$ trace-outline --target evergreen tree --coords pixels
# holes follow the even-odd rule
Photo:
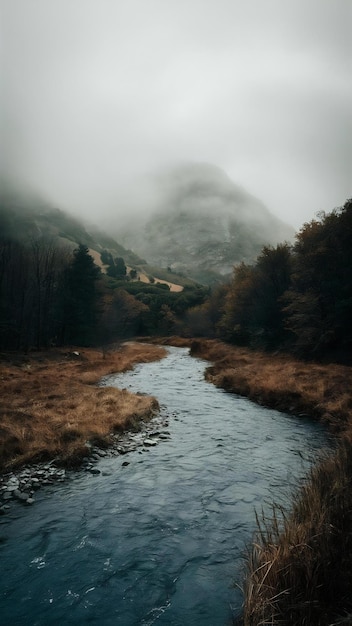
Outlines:
[[[100,269],[95,265],[87,247],[81,244],[75,251],[72,262],[64,274],[63,297],[63,343],[75,343],[81,345],[88,345],[94,342],[94,337],[97,326],[98,316],[98,307],[99,295],[96,288],[96,282],[100,275]]]
[[[127,272],[125,263],[123,258],[119,257],[118,257],[114,259],[116,260],[112,260],[111,265],[110,263],[107,272],[108,276],[115,277],[113,278],[121,279],[126,277],[126,272]]]
[[[118,277],[125,277],[126,275],[126,266],[123,258],[122,257],[118,257],[116,258],[115,259],[115,269],[116,273],[115,276]]]
[[[304,225],[298,234],[294,250],[292,285],[285,295],[287,323],[295,338],[295,348],[300,355],[322,356],[328,352],[348,351],[352,345],[351,317],[352,313],[352,203],[350,199],[341,209],[334,210],[329,214],[321,213],[318,219]]]

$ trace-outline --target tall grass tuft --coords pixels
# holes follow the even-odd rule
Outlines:
[[[299,491],[294,501],[292,511],[287,515],[280,509],[273,507],[273,514],[271,518],[266,517],[258,518],[258,529],[254,543],[249,555],[244,593],[245,597],[243,619],[244,626],[258,626],[266,624],[276,624],[322,626],[352,623],[352,586],[351,565],[352,543],[352,492],[351,487],[352,465],[352,447],[343,442],[332,455],[320,461]]]

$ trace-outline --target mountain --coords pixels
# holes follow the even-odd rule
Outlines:
[[[171,291],[176,292],[182,291],[184,287],[195,285],[194,281],[163,268],[148,265],[146,261],[137,254],[126,248],[109,235],[93,226],[89,226],[60,209],[54,207],[40,196],[31,190],[22,191],[11,187],[4,181],[0,181],[0,240],[11,240],[30,243],[39,240],[50,240],[56,245],[73,250],[80,244],[87,246],[94,261],[104,272],[109,271],[109,259],[114,265],[114,260],[123,258],[129,273],[132,269],[133,280],[143,283],[168,285]]]
[[[185,164],[165,171],[155,179],[155,195],[157,199],[151,215],[145,220],[135,220],[118,236],[124,245],[145,257],[150,264],[169,268],[173,271],[180,272],[204,284],[213,284],[231,273],[234,264],[241,262],[252,262],[257,256],[264,245],[275,245],[280,242],[293,240],[294,229],[271,214],[264,204],[243,189],[233,183],[221,169],[209,164]]]
[[[148,282],[156,279],[160,282],[184,286],[196,282],[209,285],[223,281],[231,272],[234,264],[244,261],[248,263],[254,261],[264,245],[293,240],[294,230],[272,215],[261,202],[233,183],[223,171],[213,165],[203,164],[186,164],[166,170],[154,178],[145,196],[146,212],[142,206],[137,215],[131,211],[131,222],[122,228],[121,209],[115,231],[111,223],[106,225],[109,235],[93,226],[89,226],[46,201],[32,190],[19,191],[0,181],[0,238],[5,238],[34,240],[43,237],[74,250],[81,243],[88,247],[97,264],[102,266],[101,253],[106,251],[114,259],[122,257],[128,267],[136,270],[138,278]]]

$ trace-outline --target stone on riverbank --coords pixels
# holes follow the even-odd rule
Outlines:
[[[4,475],[0,475],[0,515],[6,513],[12,500],[30,505],[34,503],[33,494],[43,486],[62,482],[74,473],[74,470],[66,470],[55,465],[55,460],[48,463],[38,463]],[[163,415],[155,418],[150,422],[142,423],[140,431],[136,433],[128,432],[114,436],[112,445],[107,449],[102,449],[89,443],[90,454],[81,466],[81,470],[96,476],[101,475],[109,476],[112,472],[99,469],[93,466],[104,458],[118,454],[125,455],[138,449],[145,452],[151,447],[156,446],[161,440],[170,439],[170,433],[164,429],[170,425]],[[125,467],[130,463],[125,460],[121,466]]]

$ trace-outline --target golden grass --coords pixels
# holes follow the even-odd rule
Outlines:
[[[113,432],[136,427],[139,421],[150,418],[157,408],[157,401],[153,398],[131,394],[124,390],[95,386],[102,376],[132,368],[134,364],[159,359],[165,355],[165,350],[159,347],[130,342],[109,353],[103,353],[93,349],[87,349],[68,352],[57,350],[39,354],[25,355],[2,355],[0,370],[0,390],[1,396],[0,419],[0,469],[7,469],[36,460],[56,459],[68,465],[78,464],[89,451],[87,441],[107,445]]]
[[[288,516],[274,506],[272,519],[259,519],[257,538],[249,555],[245,585],[244,626],[257,626],[261,624],[289,624],[293,626],[308,625],[322,626],[352,623],[352,583],[350,570],[352,549],[352,493],[350,487],[352,471],[352,447],[343,443],[333,455],[321,461],[314,469],[294,500],[293,508]]]
[[[320,460],[292,499],[292,510],[288,513],[273,505],[272,517],[257,518],[258,528],[253,544],[249,549],[244,587],[244,604],[242,618],[235,623],[245,626],[283,625],[292,626],[327,626],[352,625],[352,578],[351,573],[352,551],[352,396],[352,368],[333,364],[304,363],[288,356],[265,354],[227,345],[214,340],[196,341],[192,342],[191,353],[212,362],[206,373],[208,380],[228,391],[244,395],[261,404],[298,414],[307,414],[327,423],[338,436],[337,450]]]
[[[285,625],[296,626],[337,626],[352,623],[352,578],[350,568],[352,557],[352,444],[351,394],[352,370],[346,366],[304,363],[286,356],[265,354],[230,346],[214,340],[193,341],[176,338],[157,341],[185,346],[191,344],[191,353],[212,362],[206,373],[208,379],[226,390],[248,396],[255,401],[268,406],[298,414],[303,413],[327,422],[339,436],[340,442],[336,452],[319,462],[294,498],[292,510],[288,513],[274,506],[272,518],[258,519],[258,532],[248,556],[244,593],[243,626]],[[162,358],[166,352],[158,346],[130,343],[108,354],[86,349],[77,357],[71,352],[58,351],[26,357],[4,355],[0,369],[0,389],[2,400],[0,415],[0,461],[2,469],[37,459],[57,458],[66,464],[76,464],[88,451],[86,441],[94,441],[108,445],[111,432],[137,426],[139,421],[149,417],[157,406],[156,399],[133,395],[118,389],[93,386],[105,374],[127,370],[136,363]]]
[[[169,345],[177,347],[191,347],[193,341],[191,338],[187,338],[176,335],[161,337],[146,337],[142,340],[152,344],[163,345]]]
[[[328,423],[332,430],[340,432],[352,429],[351,415],[352,403],[352,367],[333,364],[305,363],[286,355],[276,355],[257,352],[242,348],[227,345],[215,340],[193,341],[191,348],[191,354],[210,360],[214,364],[207,369],[206,376],[208,380],[228,391],[244,395],[261,404],[296,414],[304,413]]]

